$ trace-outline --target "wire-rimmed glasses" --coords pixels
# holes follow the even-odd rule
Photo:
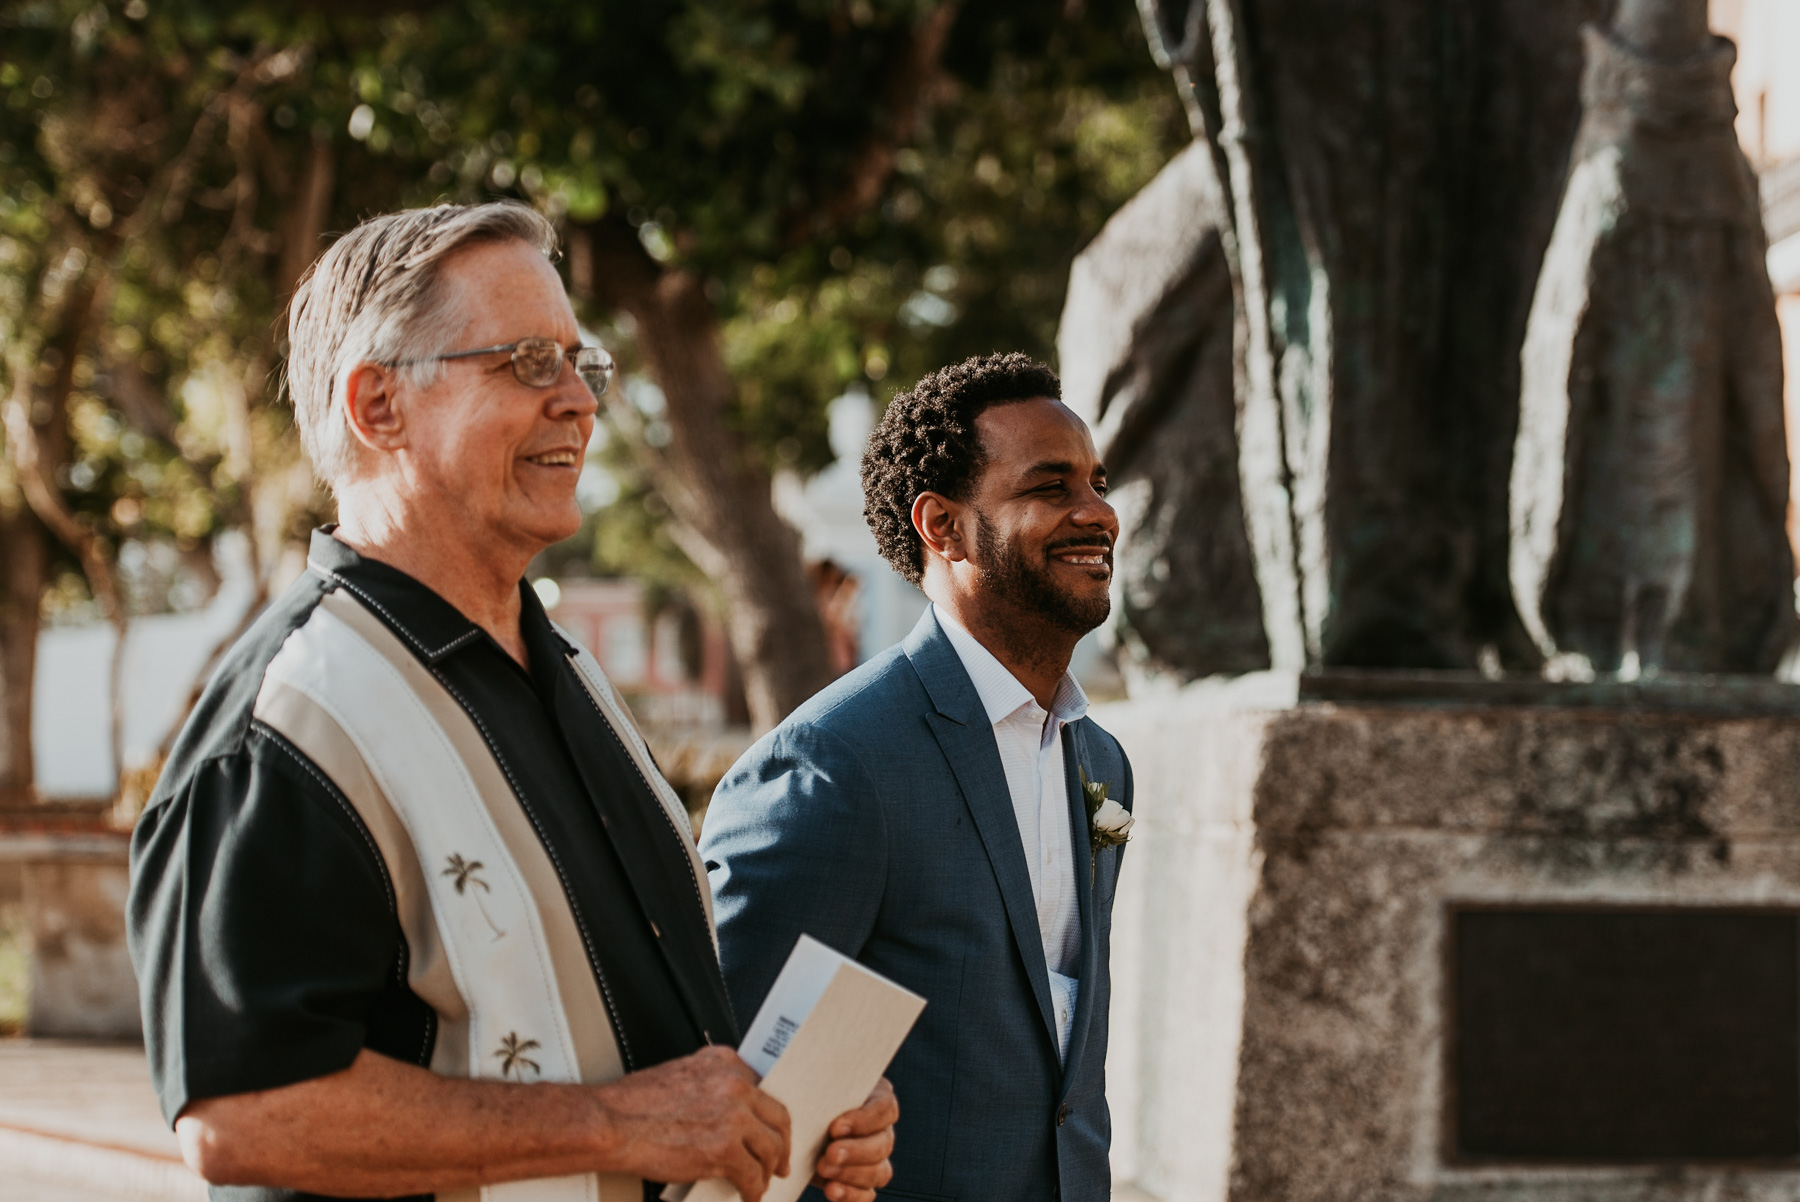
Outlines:
[[[512,372],[521,384],[534,388],[544,388],[555,384],[560,377],[565,362],[570,363],[596,398],[605,395],[615,368],[614,361],[605,348],[596,345],[566,348],[553,339],[545,337],[530,337],[511,343],[417,358],[389,365],[397,367],[425,362],[453,360],[503,352],[510,352]]]

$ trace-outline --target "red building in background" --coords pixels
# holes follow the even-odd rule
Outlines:
[[[642,585],[632,580],[567,579],[556,581],[552,596],[545,598],[551,618],[591,651],[642,723],[662,728],[720,728],[730,718],[731,668],[725,633],[704,615],[686,604],[671,604],[651,613]]]

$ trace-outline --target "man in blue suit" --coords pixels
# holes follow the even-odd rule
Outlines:
[[[809,933],[929,999],[922,1017],[889,1070],[903,1110],[886,1198],[991,1202],[1089,1202],[1110,1197],[1110,1121],[1103,1085],[1108,1026],[1110,914],[1132,799],[1130,768],[1117,742],[1084,716],[1088,702],[1067,668],[1078,639],[1105,619],[1117,518],[1104,498],[1106,474],[1085,424],[1060,402],[1057,376],[1020,354],[975,359],[930,375],[891,403],[863,458],[865,513],[885,557],[934,602],[909,638],[821,692],[752,748],[722,781],[707,814],[701,848],[714,890],[725,977],[739,1015],[754,1014],[800,933]]]

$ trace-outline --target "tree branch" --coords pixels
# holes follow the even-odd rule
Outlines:
[[[753,723],[769,728],[832,678],[823,625],[802,568],[798,535],[774,511],[767,471],[729,419],[734,385],[720,349],[717,319],[699,278],[689,271],[667,270],[650,258],[627,223],[613,217],[584,228],[570,247],[590,260],[572,273],[601,305],[629,313],[637,323],[636,342],[665,397],[670,438],[667,448],[651,448],[640,434],[632,440],[677,520],[668,526],[672,538],[719,585],[725,597],[727,631],[743,673]],[[623,426],[630,430],[637,415],[625,413]],[[615,401],[614,412],[627,410],[629,402]]]
[[[894,69],[887,82],[886,97],[887,120],[872,132],[858,151],[850,169],[847,184],[798,232],[795,241],[820,230],[840,227],[877,205],[894,171],[899,149],[916,139],[923,119],[930,106],[945,44],[958,12],[958,0],[948,0],[925,16],[912,31]]]
[[[109,739],[115,770],[123,781],[122,738],[122,667],[130,613],[104,541],[74,515],[55,484],[53,467],[47,462],[32,415],[38,399],[33,397],[31,365],[16,351],[8,357],[14,388],[3,409],[8,448],[22,494],[33,515],[78,558],[89,585],[116,634],[109,670]],[[49,402],[54,419],[61,423],[72,378],[72,363],[92,313],[97,286],[91,278],[79,283],[64,310],[65,323],[56,341],[66,347]]]
[[[290,212],[282,234],[283,250],[277,283],[277,295],[290,298],[302,275],[322,250],[319,244],[328,215],[335,179],[335,156],[330,136],[315,131],[311,140],[303,182],[298,192],[299,199]]]
[[[103,374],[98,382],[106,397],[125,419],[130,428],[172,447],[178,445],[177,421],[165,393],[150,382],[135,356],[114,351],[104,356]]]
[[[161,206],[144,204],[135,212],[130,223],[132,233],[140,232],[141,223],[149,220],[149,214],[154,208],[163,224],[171,225],[179,219],[185,207],[201,157],[210,145],[221,122],[230,117],[234,106],[244,101],[256,86],[291,73],[293,66],[288,56],[259,53],[243,63],[231,87],[215,95],[201,111],[180,154],[171,162],[165,175],[166,185]]]
[[[9,365],[15,383],[5,406],[4,421],[10,460],[17,475],[18,484],[30,510],[77,559],[105,613],[115,626],[122,626],[126,617],[123,595],[100,536],[82,523],[66,503],[54,479],[55,468],[49,463],[31,416],[33,403],[29,366],[14,354]]]

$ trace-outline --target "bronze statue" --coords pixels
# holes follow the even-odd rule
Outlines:
[[[1770,672],[1795,631],[1779,348],[1754,182],[1731,131],[1730,44],[1707,33],[1705,0],[1624,0],[1603,32],[1611,0],[1534,0],[1446,5],[1437,0],[1138,0],[1153,53],[1175,77],[1197,139],[1077,260],[1060,344],[1071,403],[1089,414],[1120,471],[1123,527],[1119,566],[1123,642],[1137,665],[1187,678],[1255,666],[1631,674],[1634,669]]]
[[[1611,28],[1585,28],[1584,110],[1558,223],[1538,281],[1524,353],[1520,424],[1513,465],[1511,576],[1520,614],[1543,651],[1577,675],[1661,670],[1769,672],[1795,635],[1794,562],[1785,531],[1789,481],[1782,396],[1782,360],[1756,181],[1734,135],[1733,44],[1708,32],[1705,0],[1624,0]]]
[[[1125,675],[1172,673],[1185,678],[1255,670],[1270,665],[1260,594],[1243,514],[1234,395],[1232,285],[1221,234],[1228,227],[1210,153],[1202,140],[1185,149],[1115,216],[1074,262],[1059,338],[1064,400],[1089,420],[1110,471],[1112,500],[1121,518],[1121,543],[1117,557],[1119,664]]]

